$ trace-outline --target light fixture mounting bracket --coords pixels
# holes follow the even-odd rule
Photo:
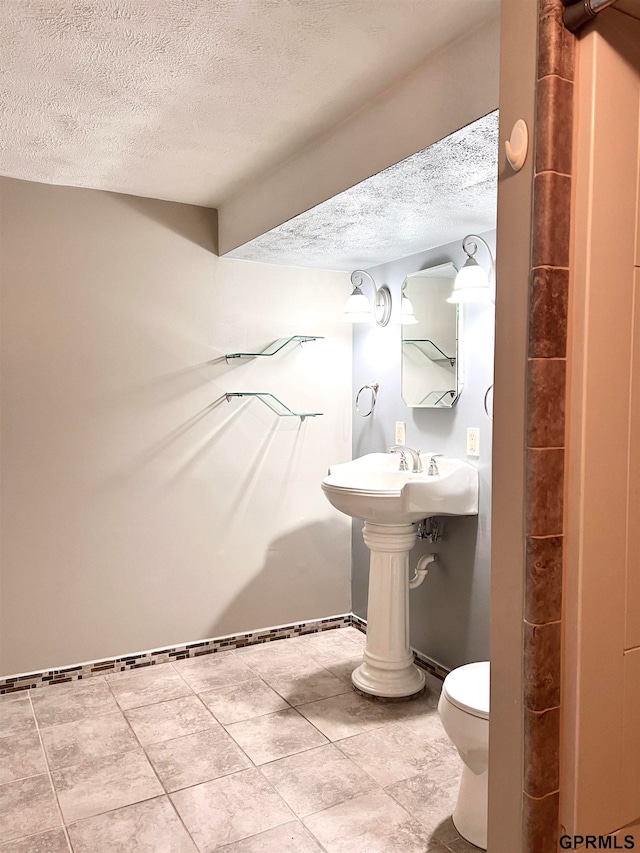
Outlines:
[[[392,302],[391,294],[389,289],[385,284],[378,288],[372,276],[367,272],[363,270],[354,270],[350,276],[352,284],[356,287],[360,288],[364,282],[364,277],[368,278],[374,289],[374,317],[377,324],[383,327],[388,324],[391,316]]]
[[[392,302],[390,290],[385,284],[376,290],[374,313],[376,321],[380,326],[386,326],[389,322],[391,314],[391,308]]]

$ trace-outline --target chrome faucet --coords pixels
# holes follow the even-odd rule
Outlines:
[[[411,456],[412,460],[412,473],[423,473],[422,461],[420,455],[420,451],[417,451],[405,445],[394,445],[388,451],[392,453],[398,453],[401,455],[400,466],[399,470],[404,471],[408,471],[407,455]]]

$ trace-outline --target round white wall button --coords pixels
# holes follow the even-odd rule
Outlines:
[[[520,119],[514,124],[511,134],[510,139],[505,142],[505,149],[507,159],[514,171],[518,171],[523,167],[528,151],[528,128],[524,120]]]

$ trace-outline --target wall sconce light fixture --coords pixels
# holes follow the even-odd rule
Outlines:
[[[364,270],[355,270],[351,275],[351,281],[354,286],[353,291],[346,301],[342,320],[351,323],[369,322],[373,319],[381,326],[386,326],[390,320],[392,300],[389,289],[384,285],[378,289],[372,276]],[[361,286],[364,282],[364,276],[370,281],[374,289],[374,305],[373,312],[368,297],[361,291]]]
[[[453,303],[486,302],[495,300],[495,262],[490,248],[486,241],[477,235],[468,235],[463,239],[462,246],[468,257],[462,268],[458,271],[454,283],[453,292],[446,302]],[[478,242],[484,246],[488,253],[490,260],[490,269],[488,274],[478,263],[474,257],[478,247]]]

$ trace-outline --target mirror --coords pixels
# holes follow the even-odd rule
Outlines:
[[[452,291],[457,269],[454,264],[449,262],[410,274],[406,277],[402,287],[402,294],[409,299],[414,311],[415,321],[402,323],[401,384],[402,398],[407,406],[431,408],[451,408],[457,401],[462,390],[462,379],[460,367],[461,342],[460,338],[459,305],[446,302]]]

